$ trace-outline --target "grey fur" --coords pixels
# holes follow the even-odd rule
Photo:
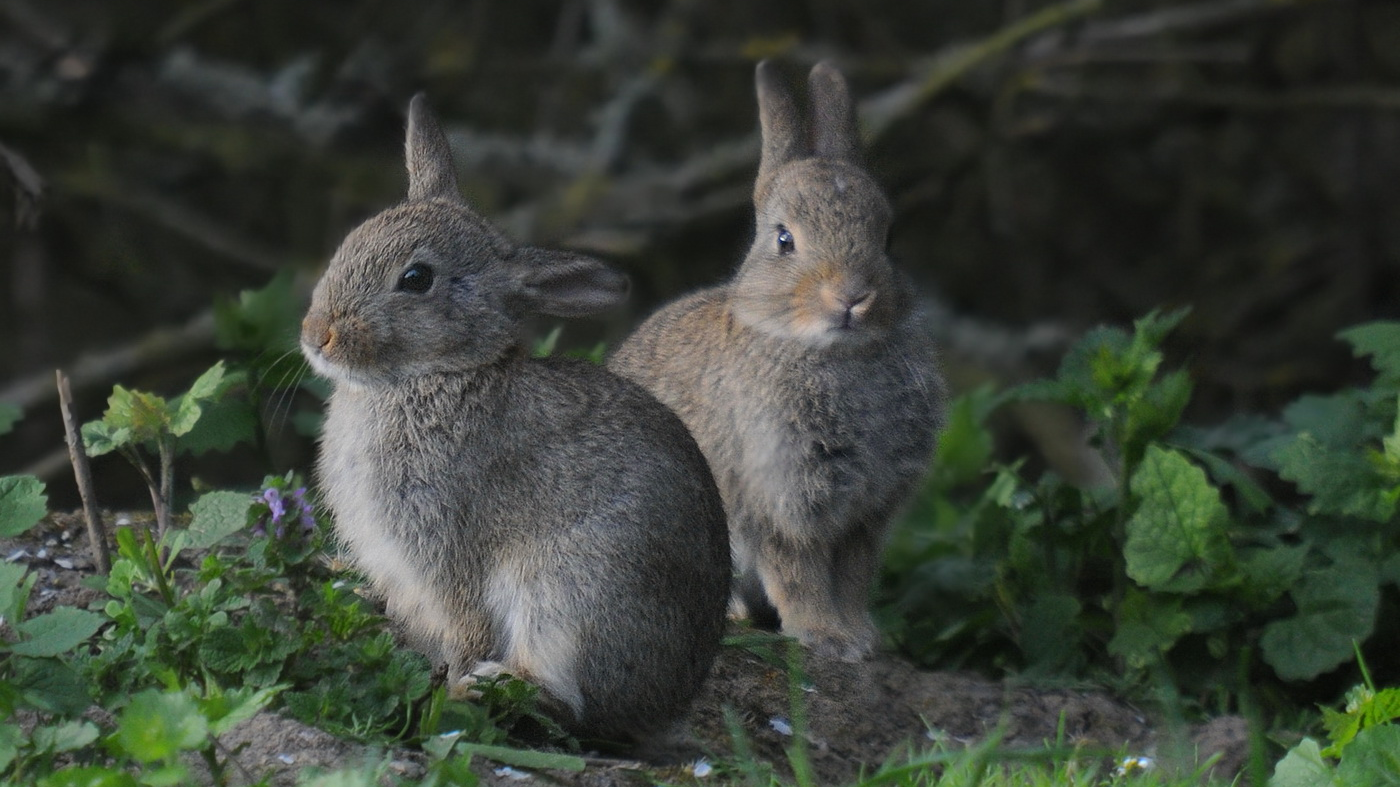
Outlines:
[[[609,367],[645,386],[680,415],[706,454],[725,502],[737,571],[734,611],[740,614],[777,610],[783,629],[821,655],[849,660],[866,658],[878,642],[867,599],[889,523],[916,489],[932,455],[946,395],[934,347],[911,304],[909,285],[893,268],[884,250],[892,212],[880,188],[855,160],[859,145],[850,96],[839,70],[824,62],[811,70],[813,134],[808,137],[794,101],[768,63],[757,68],[756,80],[764,145],[755,191],[756,240],[732,282],[672,302],[646,321],[611,357]],[[794,247],[785,253],[777,239],[786,228]]]
[[[316,287],[302,331],[302,347],[314,368],[334,381],[321,447],[319,475],[341,541],[415,645],[446,666],[453,693],[468,693],[475,675],[506,671],[538,682],[566,725],[588,736],[641,739],[666,730],[695,697],[719,646],[731,564],[722,505],[704,458],[678,418],[639,387],[587,361],[527,358],[516,333],[524,313],[587,314],[616,303],[626,292],[626,279],[598,262],[575,254],[517,247],[464,204],[457,192],[449,149],[421,96],[411,104],[407,154],[411,199],[370,219],[349,234]],[[432,266],[433,286],[422,293],[399,289],[400,278],[412,264]]]

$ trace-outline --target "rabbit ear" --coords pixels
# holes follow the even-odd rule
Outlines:
[[[614,306],[624,299],[629,289],[629,281],[625,275],[592,258],[568,252],[525,247],[518,250],[515,258],[522,263],[521,292],[529,311],[555,316],[570,317],[590,315]]]
[[[756,87],[762,138],[762,151],[758,176],[759,180],[776,168],[800,155],[804,136],[796,103],[777,68],[768,60],[759,63],[756,69]]]
[[[829,61],[822,61],[812,68],[809,77],[809,87],[812,103],[814,146],[817,155],[828,158],[851,160],[856,158],[859,148],[859,135],[856,118],[848,86],[843,74]]]
[[[410,100],[406,144],[406,162],[409,179],[408,200],[421,200],[435,198],[461,202],[455,170],[447,140],[423,93],[418,93]]]

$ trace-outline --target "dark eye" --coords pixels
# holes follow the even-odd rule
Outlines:
[[[416,293],[423,293],[430,289],[434,280],[434,274],[432,269],[429,265],[422,263],[414,263],[405,270],[399,279],[396,288],[401,291],[406,291]]]
[[[778,224],[777,231],[777,239],[778,249],[780,254],[791,254],[795,249],[795,242],[793,236],[787,228]]]

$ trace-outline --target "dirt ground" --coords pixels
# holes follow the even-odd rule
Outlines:
[[[1058,740],[1067,745],[1103,746],[1134,755],[1154,755],[1162,737],[1146,713],[1099,690],[1036,687],[964,673],[920,670],[891,654],[857,665],[809,660],[804,666],[808,678],[795,688],[806,710],[808,748],[815,773],[826,784],[846,784],[895,755],[936,745],[958,748],[999,735],[1003,745],[1033,747]],[[503,787],[530,780],[586,787],[624,787],[658,783],[702,783],[726,778],[716,765],[707,774],[704,763],[734,762],[736,722],[755,758],[782,773],[790,773],[786,751],[793,743],[793,693],[779,648],[724,648],[704,692],[693,708],[686,733],[668,755],[672,763],[657,765],[606,757],[588,757],[585,771],[535,774],[482,761],[475,766],[485,785]],[[384,751],[342,739],[274,713],[261,713],[221,738],[222,750],[236,753],[238,783],[251,782],[270,774],[273,785],[291,785],[305,768],[375,767],[386,759],[385,776],[417,777],[424,772],[425,755],[413,750]],[[102,595],[78,584],[92,568],[79,518],[60,514],[21,539],[0,540],[0,558],[26,564],[37,577],[29,610],[34,614],[64,605],[89,606]],[[1219,753],[1215,775],[1228,777],[1239,771],[1248,747],[1243,720],[1226,717],[1189,731],[1197,762]]]

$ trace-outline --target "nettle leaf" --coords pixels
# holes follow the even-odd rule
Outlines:
[[[198,377],[188,391],[170,402],[170,433],[177,437],[186,435],[201,421],[210,405],[223,399],[229,390],[236,385],[242,384],[244,376],[240,373],[228,373],[222,360]]]
[[[1120,609],[1118,627],[1108,646],[1109,652],[1124,659],[1131,667],[1142,669],[1151,666],[1183,636],[1191,631],[1193,623],[1191,615],[1183,610],[1181,598],[1148,594],[1130,588]]]
[[[1260,643],[1264,659],[1283,680],[1309,680],[1350,660],[1354,655],[1352,641],[1366,641],[1373,631],[1379,602],[1376,568],[1363,560],[1339,561],[1330,567],[1305,573],[1289,594],[1299,610],[1294,617],[1272,622],[1265,629]]]
[[[255,715],[268,706],[286,686],[274,686],[260,689],[244,688],[227,692],[221,695],[198,701],[203,715],[209,722],[211,734],[220,735],[230,730]]]
[[[187,546],[199,549],[212,547],[228,536],[247,527],[248,512],[255,499],[248,493],[229,491],[218,491],[203,494],[191,507],[192,520],[187,530],[188,538]]]
[[[1253,549],[1241,552],[1239,566],[1244,579],[1242,590],[1245,596],[1257,607],[1263,607],[1278,599],[1294,585],[1302,575],[1310,547],[1305,545]]]
[[[985,472],[991,458],[994,446],[991,434],[985,425],[985,419],[998,403],[996,395],[988,385],[955,398],[948,408],[946,422],[938,437],[938,461],[935,465],[933,483],[940,489],[949,489],[975,480]]]
[[[1040,593],[1025,608],[1020,616],[1022,622],[1019,643],[1030,663],[1040,668],[1050,670],[1062,670],[1071,664],[1079,651],[1081,634],[1079,618],[1083,606],[1074,596],[1062,593]]]
[[[18,755],[20,745],[26,737],[18,725],[3,722],[0,726],[0,772],[4,772]]]
[[[215,402],[203,405],[200,416],[191,429],[179,437],[176,446],[177,451],[194,455],[200,455],[210,451],[221,452],[227,451],[242,443],[253,441],[256,433],[257,417],[252,403],[242,398],[226,397]]]
[[[1280,478],[1293,482],[1302,492],[1311,496],[1307,510],[1314,514],[1335,514],[1360,517],[1379,522],[1389,521],[1396,511],[1396,500],[1390,493],[1393,486],[1384,479],[1364,453],[1351,449],[1340,450],[1330,447],[1309,433],[1304,433],[1274,453],[1278,465]]]
[[[36,579],[34,575],[29,575],[25,566],[14,563],[0,562],[0,615],[6,622],[22,617],[30,590]]]
[[[1372,365],[1383,379],[1390,381],[1400,380],[1400,322],[1392,321],[1377,321],[1356,326],[1339,332],[1336,336],[1352,345],[1354,354],[1358,357],[1371,356]]]
[[[242,350],[258,353],[267,350],[295,351],[304,304],[296,292],[294,275],[289,269],[278,273],[262,289],[242,291],[236,301],[230,299],[217,302],[214,308],[216,340],[220,348]]]
[[[1286,756],[1276,764],[1272,778],[1268,781],[1269,787],[1333,787],[1341,784],[1335,776],[1329,764],[1323,759],[1319,745],[1316,741],[1310,738],[1306,738],[1288,752]]]
[[[33,657],[51,657],[65,653],[91,637],[106,620],[104,616],[86,610],[70,607],[61,607],[49,613],[31,618],[15,626],[16,630],[28,638],[11,646],[12,653]]]
[[[19,406],[4,402],[0,402],[0,436],[12,431],[14,424],[20,420],[23,414],[23,410]]]
[[[0,476],[0,537],[13,537],[31,529],[47,512],[47,500],[44,483],[33,476]]]
[[[1390,725],[1381,725],[1362,730],[1347,748],[1337,770],[1338,781],[1348,787],[1389,787],[1400,783],[1400,726]]]
[[[71,720],[61,724],[52,726],[36,726],[32,733],[32,742],[37,750],[48,753],[62,752],[79,750],[93,743],[99,736],[99,728],[88,720]]]
[[[125,753],[139,761],[147,763],[170,760],[181,752],[201,747],[208,739],[208,725],[191,696],[179,691],[164,693],[154,690],[146,690],[135,695],[122,713],[118,725],[115,741]]]
[[[223,673],[239,673],[257,665],[259,661],[256,654],[248,648],[241,631],[238,627],[226,626],[210,631],[201,638],[199,645],[200,661],[210,670]]]
[[[1220,582],[1233,565],[1234,555],[1227,537],[1228,513],[1216,489],[1208,482],[1203,471],[1177,452],[1154,445],[1149,447],[1129,486],[1139,501],[1137,510],[1127,523],[1127,539],[1124,549],[1128,575],[1140,584],[1154,590],[1183,593],[1194,592]]]
[[[16,668],[10,682],[25,704],[40,711],[62,715],[77,715],[91,706],[90,684],[69,665],[55,658],[30,658],[15,660]]]
[[[114,430],[124,428],[130,431],[131,439],[138,443],[155,439],[169,429],[170,413],[167,401],[161,397],[146,392],[130,390],[116,384],[108,401],[108,408],[102,419]]]
[[[1373,433],[1368,417],[1368,395],[1363,391],[1349,390],[1330,395],[1303,395],[1285,408],[1282,414],[1284,422],[1299,434],[1308,433],[1323,445],[1336,448],[1353,448]]]
[[[118,771],[102,766],[71,766],[57,771],[38,782],[38,787],[139,787],[137,780],[131,775],[123,771]]]
[[[128,427],[115,427],[104,421],[99,420],[83,424],[80,431],[83,439],[86,451],[90,457],[101,456],[133,442],[132,430]]]

